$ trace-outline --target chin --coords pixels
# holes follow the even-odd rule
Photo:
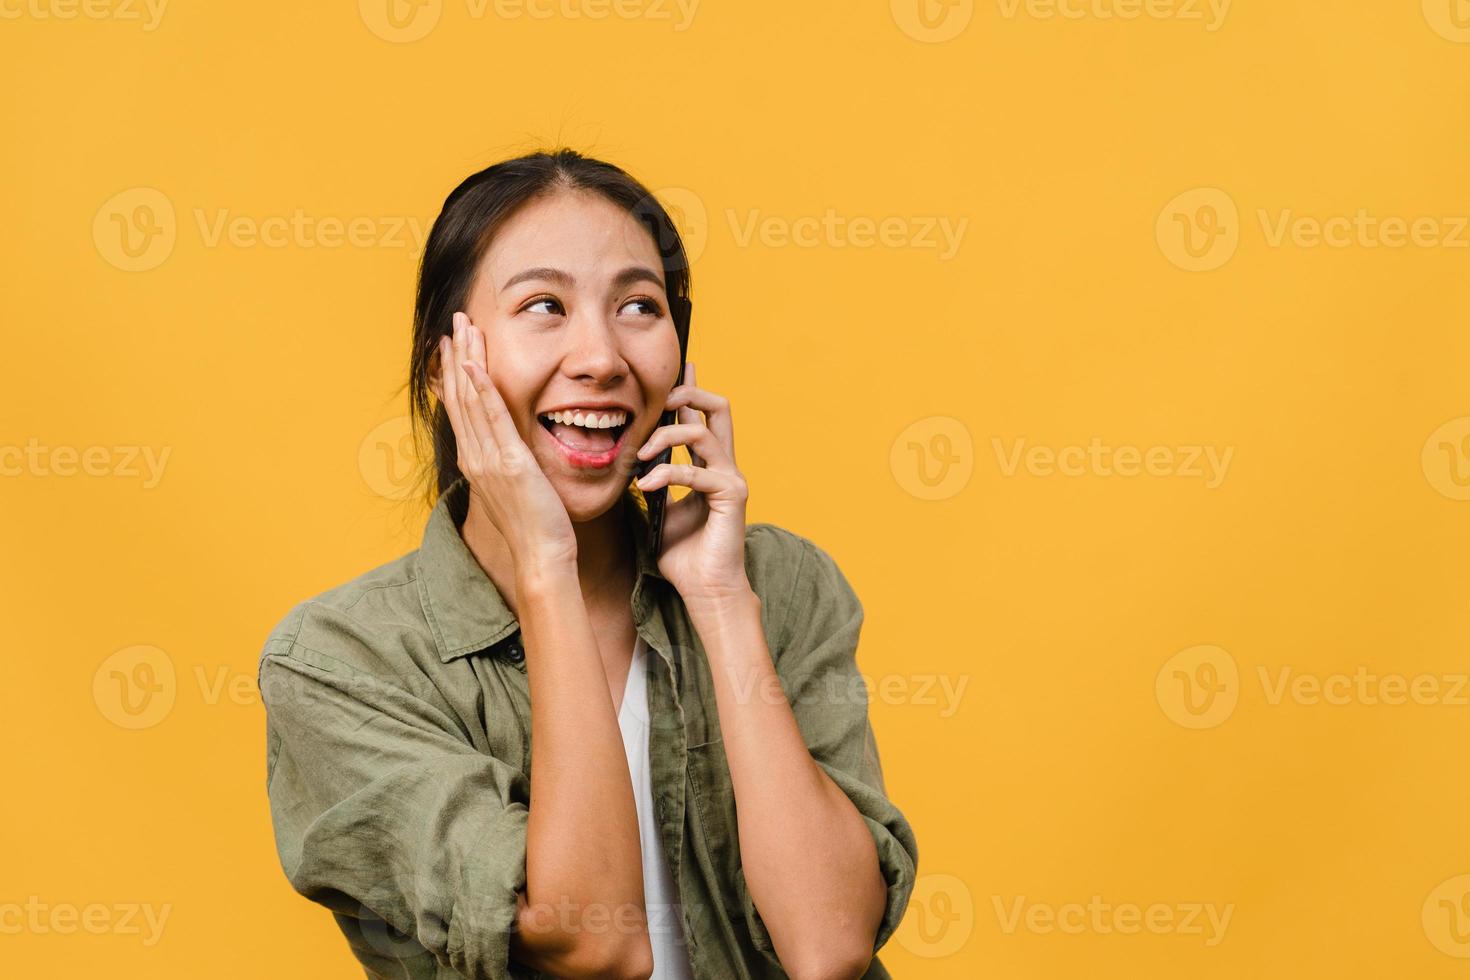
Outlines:
[[[626,488],[626,481],[615,479],[610,475],[606,480],[594,485],[584,484],[573,486],[553,483],[573,523],[587,522],[602,516],[616,505]]]

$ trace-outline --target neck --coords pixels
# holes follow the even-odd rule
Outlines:
[[[577,541],[578,576],[584,600],[588,606],[607,601],[610,594],[625,602],[630,592],[636,558],[626,527],[627,495],[620,495],[616,503],[604,513],[588,521],[572,522]],[[515,614],[520,616],[515,592],[516,568],[508,543],[490,518],[472,498],[466,517],[459,531],[467,547]]]

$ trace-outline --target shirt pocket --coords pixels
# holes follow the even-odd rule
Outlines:
[[[722,738],[688,747],[688,767],[689,789],[694,803],[696,838],[696,862],[713,870],[712,889],[727,916],[740,917],[744,913],[736,888],[736,873],[741,866],[735,797]]]

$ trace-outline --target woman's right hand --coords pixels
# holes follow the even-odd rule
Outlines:
[[[453,336],[440,339],[441,397],[456,437],[458,467],[470,486],[472,506],[479,505],[508,543],[519,576],[566,564],[576,568],[577,541],[565,506],[522,437],[488,373],[484,335],[462,311],[453,314]]]

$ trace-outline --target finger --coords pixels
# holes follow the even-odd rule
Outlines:
[[[450,335],[441,340],[441,366],[440,377],[443,390],[443,404],[455,435],[457,452],[467,464],[478,458],[474,451],[472,434],[462,409],[462,400],[460,392],[464,380],[461,374],[454,336],[459,332],[460,313],[453,315]]]
[[[686,464],[663,463],[655,467],[646,475],[635,482],[640,489],[646,492],[665,486],[680,485],[701,493],[710,494],[733,490],[740,477],[735,474],[704,467],[698,467]]]
[[[471,342],[469,346],[470,359],[488,372],[487,343],[484,332],[477,326],[469,322],[467,317],[466,322],[469,327]]]
[[[724,397],[691,384],[675,387],[670,393],[667,407],[690,406],[703,412],[708,428],[713,431],[731,460],[735,461],[735,452],[732,415],[729,401]]]
[[[476,326],[466,323],[467,350],[472,356],[462,365],[467,378],[469,421],[477,439],[487,455],[499,460],[503,449],[515,446],[520,440],[512,422],[508,433],[498,420],[509,420],[509,413],[502,398],[487,371],[476,359],[478,351],[484,350],[483,334]]]
[[[466,362],[464,366],[466,385],[470,393],[468,419],[475,438],[488,458],[498,458],[501,445],[489,420],[485,405],[485,391],[488,377],[480,366],[472,362]],[[493,383],[488,383],[489,390],[494,390]]]
[[[676,413],[676,418],[679,423],[704,425],[704,419],[697,411],[689,407],[680,407]],[[692,384],[694,380],[694,362],[686,362],[683,380],[684,384]],[[694,465],[706,465],[705,461],[691,448],[689,452]]]
[[[728,470],[733,468],[723,446],[709,429],[701,422],[664,426],[656,430],[647,442],[637,452],[638,458],[651,459],[665,448],[680,445],[686,446],[697,467],[713,464],[715,469]]]
[[[461,454],[465,456],[471,466],[478,469],[483,461],[483,437],[476,425],[475,417],[479,409],[474,388],[465,372],[465,366],[468,361],[469,335],[470,325],[468,315],[458,311],[454,316],[454,373],[456,384],[456,394],[460,416]]]
[[[475,418],[484,424],[492,445],[496,448],[512,446],[521,439],[508,408],[483,363],[485,346],[483,332],[469,323],[470,350],[479,350],[481,362],[467,361],[466,369],[472,380],[473,402],[477,409]]]

